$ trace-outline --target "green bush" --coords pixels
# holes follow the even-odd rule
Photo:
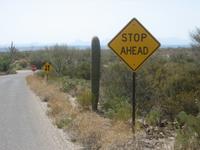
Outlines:
[[[184,111],[181,111],[177,116],[176,118],[178,122],[180,127],[182,127],[187,121],[188,116],[187,115]]]
[[[37,71],[36,74],[38,76],[44,78],[46,75],[44,71]]]
[[[12,68],[15,68],[13,69],[18,70],[27,69],[29,65],[29,62],[25,59],[19,59],[21,60],[17,60],[12,64]]]
[[[10,68],[7,72],[7,74],[16,74],[17,73],[15,69],[14,68]]]
[[[146,119],[147,123],[153,126],[158,126],[160,124],[161,120],[161,115],[162,117],[160,110],[156,109],[152,109],[146,117]]]
[[[114,119],[125,121],[128,121],[131,117],[131,111],[132,113],[131,105],[125,101],[122,101],[121,103],[117,105],[115,111],[114,116],[113,114]]]
[[[108,100],[104,102],[103,107],[106,116],[113,119],[127,121],[131,118],[131,106],[124,97],[120,98],[116,98],[118,97],[115,98],[111,100]]]
[[[27,68],[29,64],[26,60],[21,60],[19,63],[19,65],[23,68]]]
[[[23,67],[18,64],[15,64],[14,68],[17,70],[20,70],[25,69]]]
[[[54,45],[56,46],[51,47],[47,49],[48,57],[49,60],[53,66],[57,76],[68,76],[71,78],[76,78],[89,80],[90,78],[90,51],[88,50],[80,50],[72,48],[69,47],[64,45],[65,46]]]
[[[66,92],[70,92],[69,91],[74,89],[75,88],[77,84],[77,80],[75,79],[71,79],[68,77],[64,77],[62,80],[62,91]]]
[[[83,62],[79,64],[78,64],[76,69],[75,67],[76,70],[75,77],[81,79],[90,80],[90,66],[89,62]]]
[[[184,112],[180,112],[177,116],[177,120],[179,124],[179,129],[177,129],[177,133],[175,145],[175,149],[186,149],[184,150],[191,149],[199,149],[200,145],[200,119],[194,116],[190,115],[188,115]]]
[[[10,70],[11,60],[8,55],[4,54],[5,55],[1,55],[0,58],[0,71],[3,72],[8,72],[9,68]]]
[[[124,64],[116,62],[114,62],[107,65],[103,65],[101,77],[101,89],[100,102],[101,106],[104,111],[106,116],[110,118],[113,118],[121,120],[125,120],[130,119],[131,111],[130,99],[132,91],[131,90],[131,72]]]
[[[101,84],[103,92],[103,96],[107,97],[108,99],[112,99],[116,97],[131,97],[132,92],[131,89],[132,73],[124,64],[117,62],[119,63],[113,63],[103,67],[101,80]]]
[[[30,65],[34,65],[38,68],[36,69],[41,69],[46,62],[51,62],[49,61],[49,57],[47,51],[48,50],[42,50],[40,51],[32,51],[30,54],[29,59]]]
[[[67,76],[63,77],[62,77],[60,81],[61,83],[61,90],[64,92],[71,94],[73,96],[77,96],[81,90],[87,89],[89,87],[89,83],[88,81],[83,79],[71,78]]]

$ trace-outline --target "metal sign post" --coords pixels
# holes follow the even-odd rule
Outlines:
[[[48,81],[49,76],[49,72],[52,70],[52,66],[48,63],[44,63],[46,64],[43,66],[43,68],[46,74],[46,80]]]
[[[136,103],[136,74],[134,71],[132,74],[132,131],[135,132],[134,128],[135,126],[135,117],[136,105],[135,107]]]

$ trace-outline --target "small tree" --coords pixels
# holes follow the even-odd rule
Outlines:
[[[72,56],[68,55],[68,47],[66,46],[61,46],[55,45],[55,46],[51,48],[48,50],[49,58],[50,61],[53,66],[54,69],[57,75],[60,76],[64,75],[64,73],[66,70],[66,68],[72,60],[71,61],[71,57]]]

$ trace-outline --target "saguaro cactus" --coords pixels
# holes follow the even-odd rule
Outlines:
[[[9,51],[12,64],[14,62],[16,58],[17,50],[14,45],[13,42],[12,40],[11,45],[9,48]]]
[[[93,111],[97,111],[99,98],[99,91],[100,75],[100,59],[101,55],[100,48],[101,50],[100,46],[100,42],[98,37],[93,37],[92,42],[91,48],[92,47],[91,53],[92,57],[91,74],[91,84],[92,100],[92,109]]]

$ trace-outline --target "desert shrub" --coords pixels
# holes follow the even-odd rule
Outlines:
[[[50,61],[54,68],[54,69],[58,76],[60,76],[64,75],[64,71],[65,71],[67,66],[70,61],[70,56],[68,56],[68,47],[66,46],[60,46],[56,45],[47,49],[48,53],[48,56]]]
[[[14,64],[10,64],[9,68],[6,73],[9,74],[16,74],[16,69]]]
[[[188,115],[184,112],[180,112],[177,116],[177,120],[179,124],[179,130],[178,128],[177,133],[175,145],[175,149],[194,149],[199,149],[200,145],[200,128],[199,123],[200,125],[200,119],[194,116],[190,115]]]
[[[35,73],[37,74],[36,75],[40,77],[44,78],[46,75],[44,71],[39,71]]]
[[[56,120],[56,123],[57,127],[61,129],[69,125],[72,121],[72,119],[67,116],[61,118]]]
[[[89,109],[91,105],[91,91],[88,89],[86,88],[81,91],[80,92],[77,97],[77,100],[80,105],[85,109],[89,110]]]
[[[7,74],[15,74],[16,72],[15,65],[11,63],[11,61],[10,57],[6,54],[7,55],[2,55],[4,56],[0,57],[0,72],[5,72]]]
[[[27,69],[27,68],[29,65],[28,61],[24,59],[20,59],[22,60],[18,60],[16,61],[12,64],[13,66],[16,70]]]
[[[23,68],[27,68],[29,64],[27,60],[20,60],[19,62],[19,66],[21,66]]]
[[[118,120],[127,121],[131,118],[131,114],[132,110],[131,112],[131,106],[128,102],[124,101],[123,101],[117,105],[115,111],[114,116],[113,114],[114,119]]]
[[[65,46],[54,45],[56,46],[50,47],[47,50],[49,59],[54,68],[54,69],[57,74],[57,76],[68,76],[72,78],[76,78],[89,80],[90,78],[90,51],[88,50],[80,50],[69,47],[64,45]]]
[[[177,51],[169,51],[173,55],[165,57],[163,54],[164,50],[156,55],[155,55],[145,63],[141,69],[137,72],[136,77],[136,89],[137,111],[137,115],[145,116],[150,113],[153,106],[160,109],[158,110],[162,113],[162,118],[173,120],[180,111],[184,111],[189,114],[196,115],[199,113],[198,107],[195,101],[200,95],[200,83],[200,71],[198,63],[193,57],[192,53],[187,49],[182,50],[184,51],[178,49]],[[126,101],[130,104],[131,95],[132,93],[131,89],[132,83],[132,72],[122,63],[118,61],[114,61],[103,65],[103,68],[101,82],[102,89],[101,96],[101,103],[106,111],[113,112],[113,107],[110,106],[111,102],[118,98],[125,97]],[[105,58],[108,60],[110,58]]]
[[[114,99],[106,101],[105,102],[103,105],[103,106],[105,113],[106,116],[113,119],[126,121],[130,119],[131,117],[131,106],[124,97],[120,98],[116,97]]]
[[[76,69],[75,77],[81,79],[90,80],[90,63],[88,62],[82,62],[80,63],[79,63],[75,69]]]
[[[169,67],[168,68],[166,72],[171,72],[165,84],[164,90],[166,95],[165,94],[165,98],[161,103],[163,107],[163,111],[172,119],[181,111],[185,111],[187,113],[194,115],[198,114],[199,111],[195,101],[199,96],[199,85],[197,84],[200,80],[198,73],[200,71],[197,66],[193,63],[187,63],[183,64],[179,64],[173,65],[173,68]],[[173,69],[176,70],[172,74]]]
[[[0,57],[0,71],[3,72],[7,72],[9,69],[11,64],[11,60],[7,54],[2,54]]]
[[[10,74],[16,74],[16,72],[15,68],[9,68],[9,70],[5,73]]]
[[[24,68],[21,66],[17,63],[18,64],[15,64],[14,68],[17,70],[22,70]]]
[[[120,63],[112,63],[114,64],[109,64],[109,65],[103,68],[102,73],[101,81],[102,91],[102,101],[104,104],[104,100],[108,100],[109,101],[117,97],[130,97],[132,92],[131,91],[131,82],[130,82],[132,79],[131,72],[124,64]]]
[[[71,78],[67,76],[63,77],[61,79],[61,90],[72,95],[73,96],[77,96],[81,90],[87,89],[89,87],[89,83],[85,80],[83,79]]]
[[[29,60],[31,65],[35,65],[38,69],[41,69],[43,66],[45,62],[49,62],[49,58],[48,55],[47,50],[42,50],[38,51],[34,51],[30,53]]]
[[[155,126],[159,125],[161,120],[161,115],[162,117],[160,110],[156,108],[154,108],[147,114],[146,119],[147,123],[151,125]]]
[[[188,117],[186,113],[183,111],[181,111],[177,116],[176,118],[180,127],[182,127],[187,121],[187,117]]]
[[[75,88],[77,84],[77,80],[76,79],[72,79],[68,77],[64,77],[62,80],[62,89],[61,87],[62,91],[66,92],[70,92],[69,91],[74,89]]]
[[[168,59],[169,60],[163,60],[159,58],[153,57],[150,64],[148,62],[139,72],[137,78],[137,97],[139,105],[139,110],[143,111],[143,105],[147,108],[145,114],[149,112],[152,106],[160,107],[163,115],[172,121],[180,111],[184,111],[190,114],[196,115],[198,112],[198,108],[195,103],[195,99],[199,98],[199,84],[200,79],[198,75],[200,71],[198,66],[196,62],[188,62],[186,58],[180,62],[174,60],[174,57],[172,60]]]
[[[149,60],[139,71],[137,74],[136,79],[136,97],[138,105],[138,114],[145,116],[151,111],[153,106],[155,107],[155,106],[160,108],[160,101],[164,99],[165,99],[165,94],[164,87],[166,83],[167,77],[167,71],[162,67],[166,64],[166,60],[164,59],[159,58],[158,56],[155,56]]]

